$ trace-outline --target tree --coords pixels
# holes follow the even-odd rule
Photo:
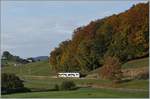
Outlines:
[[[3,60],[7,61],[11,61],[21,63],[27,63],[27,61],[25,62],[24,60],[26,59],[23,59],[18,56],[13,55],[9,52],[8,51],[4,51],[2,57]]]
[[[76,53],[77,57],[77,61],[78,60],[80,64],[79,64],[82,71],[90,71],[95,69],[100,66],[99,61],[99,57],[100,59],[103,55],[105,47],[104,46],[106,45],[101,44],[101,41],[99,40],[85,40],[87,41],[82,41],[78,47],[77,54]]]
[[[1,81],[2,85],[1,86],[2,94],[12,93],[17,92],[24,92],[31,91],[29,89],[25,88],[22,80],[17,76],[13,74],[10,74],[2,73],[2,78],[1,79],[2,83]]]
[[[100,70],[100,77],[104,79],[108,79],[114,81],[115,82],[119,82],[121,79],[122,78],[121,65],[118,59],[119,58],[113,57],[109,57],[111,56],[107,57],[106,57],[104,61],[104,64]]]
[[[125,11],[119,14],[114,14],[114,15],[90,22],[88,25],[80,27],[74,30],[71,40],[64,41],[60,43],[58,47],[53,50],[50,55],[50,62],[54,70],[61,71],[77,71],[88,72],[93,70],[103,65],[104,63],[104,56],[116,56],[121,63],[137,58],[144,57],[149,55],[149,7],[149,3],[141,3],[136,5],[135,5],[128,10]]]
[[[11,53],[7,51],[4,51],[2,57],[4,57],[8,60],[12,60],[13,59],[13,55],[9,54]]]

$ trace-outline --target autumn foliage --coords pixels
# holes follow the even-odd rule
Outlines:
[[[116,56],[122,63],[132,59],[148,56],[149,54],[149,4],[147,3],[139,3],[141,4],[134,5],[128,10],[119,14],[114,14],[114,15],[90,22],[88,25],[75,29],[71,40],[64,41],[56,48],[50,53],[50,63],[55,71],[74,71],[87,72],[95,69],[103,65],[104,63],[104,56]]]
[[[100,75],[101,79],[109,79],[114,81],[117,82],[121,81],[122,75],[121,67],[121,63],[119,61],[116,57],[110,57],[110,56],[106,58],[105,57],[104,64],[101,68],[100,71]]]

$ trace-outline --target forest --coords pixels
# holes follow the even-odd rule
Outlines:
[[[119,14],[115,14],[104,18],[92,21],[87,25],[80,27],[79,27],[73,31],[72,39],[61,42],[58,47],[57,47],[50,53],[50,57],[49,61],[52,66],[52,69],[56,72],[61,72],[59,71],[67,72],[71,72],[73,71],[85,73],[96,69],[97,68],[102,67],[105,62],[105,58],[110,57],[114,57],[118,59],[121,64],[127,62],[127,61],[136,59],[146,57],[149,55],[149,3],[138,3],[140,4],[134,5],[129,9]]]

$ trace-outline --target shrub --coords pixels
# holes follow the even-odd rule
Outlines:
[[[80,72],[80,78],[88,76],[86,75],[88,74],[81,72]]]
[[[1,87],[2,94],[12,93],[17,92],[25,92],[30,91],[30,90],[24,87],[22,79],[21,81],[20,78],[13,74],[8,74],[4,73],[0,76],[2,76],[1,81],[2,84]]]
[[[74,82],[72,81],[63,81],[60,86],[60,90],[72,90],[76,88],[76,86]]]
[[[122,77],[121,66],[120,62],[119,62],[118,58],[114,57],[106,57],[104,61],[104,64],[100,70],[100,77],[104,79],[108,79],[113,81],[116,82],[120,82]]]
[[[59,91],[59,87],[56,83],[54,86],[54,90],[53,88],[54,91]]]

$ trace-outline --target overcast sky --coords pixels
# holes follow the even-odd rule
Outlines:
[[[9,51],[13,54],[19,56],[23,58],[39,56],[49,56],[50,51],[56,47],[57,47],[59,43],[72,37],[73,30],[80,26],[87,25],[90,21],[103,18],[103,17],[118,13],[124,11],[128,9],[134,4],[141,2],[145,2],[143,1],[125,1],[119,2],[122,0],[118,1],[109,1],[111,0],[105,1],[77,1],[79,2],[72,1],[68,2],[68,1],[34,1],[19,1],[16,0],[12,1],[2,1],[1,4],[1,52],[5,50]]]

